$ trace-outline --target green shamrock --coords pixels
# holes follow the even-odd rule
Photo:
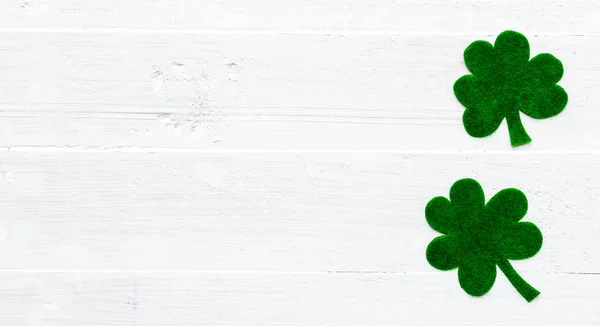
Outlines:
[[[434,198],[427,204],[425,212],[427,222],[434,229],[445,234],[432,240],[426,249],[426,258],[431,265],[440,270],[450,270],[458,268],[458,277],[460,285],[471,296],[481,296],[488,292],[496,281],[496,264],[520,294],[529,302],[541,293],[528,284],[515,270],[509,261],[529,258],[535,255],[541,248],[543,240],[541,231],[532,222],[519,222],[526,214],[528,207],[526,196],[518,189],[510,188],[502,190],[485,203],[483,190],[478,182],[472,179],[461,179],[454,183],[450,190],[450,199],[440,196]]]
[[[497,130],[504,118],[506,118],[512,147],[529,143],[531,139],[522,124],[519,111],[536,119],[545,119],[559,114],[566,107],[568,96],[564,89],[556,84],[563,75],[562,62],[549,53],[538,54],[529,61],[530,50],[527,38],[521,34],[513,31],[505,31],[498,36],[493,46],[488,42],[480,40],[469,44],[464,53],[464,60],[468,69],[472,74],[463,76],[456,81],[453,88],[458,101],[466,107],[463,117],[463,124],[468,134],[474,137],[487,137]]]

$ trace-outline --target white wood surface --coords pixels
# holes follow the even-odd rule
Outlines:
[[[263,0],[102,0],[0,0],[0,326],[28,326],[299,325],[376,326],[406,325],[600,325],[600,133],[598,44],[600,40],[599,2],[587,0],[500,1],[496,0],[424,1],[361,0],[287,1]],[[425,260],[425,247],[438,234],[425,223],[424,206],[434,196],[447,195],[453,181],[470,176],[481,182],[488,198],[505,187],[523,189],[530,202],[526,220],[535,222],[545,235],[542,250],[532,259],[512,262],[517,271],[542,293],[533,303],[526,303],[501,273],[490,293],[481,298],[470,297],[459,287],[456,271],[437,272]],[[467,71],[461,56],[466,46],[476,39],[492,40],[506,28],[527,34],[533,53],[551,52],[563,62],[566,72],[560,83],[569,93],[569,105],[559,116],[545,120],[522,118],[533,143],[511,149],[505,123],[491,138],[469,138],[461,123],[463,109],[452,93],[452,83]]]
[[[285,1],[271,0],[250,1],[242,0],[108,0],[90,2],[85,0],[11,0],[0,3],[0,28],[122,28],[149,29],[162,31],[176,29],[219,30],[298,30],[321,31],[326,30],[379,31],[384,30],[437,33],[442,32],[455,32],[474,34],[512,28],[528,32],[562,33],[571,35],[580,32],[600,33],[600,23],[597,15],[600,5],[597,1],[583,0],[560,1],[556,0],[430,0],[426,1],[412,0],[289,0]]]
[[[72,325],[94,321],[102,325],[129,325],[130,318],[136,318],[138,325],[217,323],[228,324],[355,325],[401,323],[418,324],[426,319],[431,324],[472,322],[476,324],[541,324],[560,325],[573,320],[580,324],[592,324],[599,319],[597,290],[600,246],[594,239],[600,231],[600,221],[588,217],[600,212],[598,197],[599,170],[585,168],[599,164],[600,155],[554,154],[395,154],[269,153],[241,154],[163,153],[99,153],[7,152],[0,155],[4,184],[0,192],[0,210],[4,225],[0,267],[10,282],[1,282],[5,296],[1,318],[7,322],[43,320],[42,325]],[[528,260],[513,262],[517,270],[544,293],[530,307],[500,274],[494,290],[483,299],[470,298],[459,288],[455,272],[437,272],[426,263],[423,249],[437,233],[428,227],[423,216],[424,204],[435,195],[447,195],[449,185],[459,177],[475,177],[484,185],[488,197],[505,187],[516,186],[529,195],[530,208],[526,220],[536,222],[546,237],[541,253]],[[424,306],[444,306],[442,315],[425,316]],[[126,300],[135,295],[136,287],[140,290],[139,311]],[[510,315],[499,314],[498,307],[512,311]]]
[[[507,126],[503,124],[495,134],[485,139],[470,138],[462,125],[463,107],[452,93],[452,84],[467,71],[462,58],[463,49],[479,36],[414,36],[362,35],[347,36],[260,34],[247,35],[149,34],[15,33],[0,33],[3,71],[0,122],[0,146],[66,146],[223,149],[336,150],[510,150]],[[551,52],[563,61],[566,72],[560,83],[569,93],[569,106],[558,116],[542,121],[523,116],[523,124],[534,141],[519,150],[593,151],[598,149],[596,125],[600,103],[596,90],[600,82],[600,69],[593,49],[600,40],[600,36],[540,36],[531,40],[534,53]]]
[[[455,276],[441,273],[421,274],[299,274],[277,273],[273,274],[177,273],[87,273],[83,272],[61,273],[32,273],[0,273],[1,277],[11,279],[0,291],[0,318],[4,325],[104,325],[108,326],[133,325],[161,326],[166,325],[345,325],[353,326],[374,325],[545,325],[559,326],[573,324],[582,325],[595,325],[600,318],[597,275],[557,275],[533,274],[538,286],[549,289],[529,305],[519,296],[506,279],[499,277],[496,284],[484,300],[466,296],[459,287],[448,285],[456,282]]]
[[[438,233],[427,225],[424,215],[425,204],[437,195],[447,196],[453,182],[464,177],[475,177],[486,190],[487,199],[503,188],[516,187],[530,196],[527,220],[537,223],[546,238],[542,252],[530,259],[516,263],[524,268],[549,273],[590,273],[600,271],[600,242],[588,240],[600,231],[600,220],[587,218],[600,212],[599,196],[600,170],[584,167],[600,164],[600,155],[512,154],[463,155],[459,154],[418,155],[400,154],[307,154],[285,153],[270,154],[128,153],[21,153],[5,152],[0,155],[1,171],[9,181],[0,190],[0,209],[8,231],[1,248],[1,269],[109,270],[288,271],[326,271],[353,270],[411,272],[434,272],[425,259],[424,248]]]

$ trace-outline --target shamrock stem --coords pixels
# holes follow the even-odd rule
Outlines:
[[[517,272],[510,263],[507,258],[498,264],[500,269],[520,294],[529,302],[535,299],[540,293],[540,292],[527,283]]]
[[[527,133],[521,121],[520,114],[519,110],[515,109],[510,109],[506,116],[509,133],[511,144],[514,147],[529,143],[531,140],[530,136]]]

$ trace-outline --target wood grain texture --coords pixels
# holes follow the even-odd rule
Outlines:
[[[433,197],[448,194],[450,186],[461,177],[473,177],[481,183],[488,199],[499,190],[510,187],[521,189],[529,198],[529,211],[526,218],[539,226],[546,239],[541,252],[533,258],[514,263],[519,272],[568,273],[596,273],[600,271],[600,242],[591,240],[600,232],[600,221],[591,217],[600,216],[599,194],[600,170],[591,167],[600,164],[600,155],[518,154],[374,154],[290,153],[258,154],[156,153],[21,153],[5,152],[0,155],[0,173],[4,178],[0,193],[0,212],[5,236],[0,247],[0,269],[89,270],[288,271],[357,271],[434,272],[425,259],[425,247],[438,234],[427,225],[424,215],[425,204]]]
[[[549,325],[596,325],[600,318],[598,293],[600,289],[597,275],[533,275],[537,283],[545,291],[532,304],[525,304],[506,279],[498,277],[495,286],[484,299],[469,297],[458,286],[455,273],[415,274],[234,274],[166,273],[32,273],[0,273],[1,277],[11,279],[10,283],[0,282],[0,322],[5,325],[101,325],[105,326],[136,325],[152,326],[173,325],[332,325],[341,326],[384,325]]]
[[[390,150],[511,150],[505,122],[492,137],[478,140],[467,135],[462,124],[463,107],[454,97],[452,86],[457,79],[468,72],[462,60],[463,49],[479,37],[469,36],[312,35],[256,34],[162,34],[0,33],[0,55],[3,77],[0,81],[0,146],[66,146],[227,149]],[[523,115],[524,125],[534,142],[516,150],[565,151],[596,151],[598,140],[597,125],[600,101],[595,90],[600,81],[595,48],[600,36],[531,36],[532,53],[550,52],[562,60],[566,71],[560,83],[569,93],[569,105],[559,116],[545,120],[536,120]]]
[[[600,325],[600,202],[599,99],[600,69],[597,56],[600,38],[599,3],[589,0],[457,0],[322,0],[151,0],[13,0],[0,2],[0,326],[43,326],[284,325],[288,326],[491,325]],[[530,200],[526,220],[537,224],[545,236],[542,250],[533,258],[512,263],[520,274],[543,293],[528,305],[500,273],[492,290],[484,298],[472,298],[459,287],[456,271],[438,272],[425,259],[425,247],[438,234],[426,224],[423,208],[432,197],[447,194],[453,181],[470,176],[481,182],[488,198],[505,187],[521,188]],[[505,123],[490,137],[478,140],[467,135],[461,121],[463,109],[452,93],[453,82],[467,72],[461,53],[474,39],[492,40],[506,28],[527,34],[533,55],[548,51],[564,62],[565,74],[560,83],[569,93],[569,105],[559,116],[546,120],[522,119],[533,143],[511,149]]]
[[[244,0],[131,0],[127,1],[105,0],[91,3],[84,0],[16,0],[0,2],[0,28],[144,28],[162,31],[175,29],[222,30],[341,30],[364,31],[381,30],[404,31],[480,33],[484,31],[496,33],[508,28],[529,32],[575,33],[600,32],[600,24],[597,18],[600,5],[597,1],[575,0],[564,1],[548,0],[466,0],[456,1],[434,0],[423,1],[413,0],[365,0],[361,1],[343,0],[314,1],[296,0],[281,1],[275,0],[248,1]]]

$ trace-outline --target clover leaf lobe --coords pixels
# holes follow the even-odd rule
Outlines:
[[[471,259],[473,260],[468,260],[461,264],[458,269],[458,277],[460,286],[469,294],[473,296],[481,296],[487,293],[493,287],[497,274],[496,265],[483,259]]]
[[[460,253],[459,242],[455,235],[442,235],[431,241],[426,250],[426,258],[431,265],[440,270],[449,270],[457,268],[460,262]]]
[[[489,213],[494,214],[497,218],[505,220],[508,222],[517,222],[523,218],[526,214],[528,209],[528,202],[524,193],[518,189],[512,188],[508,188],[502,190],[493,196],[486,205],[486,209]]]
[[[530,222],[519,222],[505,229],[505,233],[502,242],[503,255],[508,259],[515,260],[520,260],[532,257],[539,252],[543,243],[543,237],[539,228],[534,224]]]

